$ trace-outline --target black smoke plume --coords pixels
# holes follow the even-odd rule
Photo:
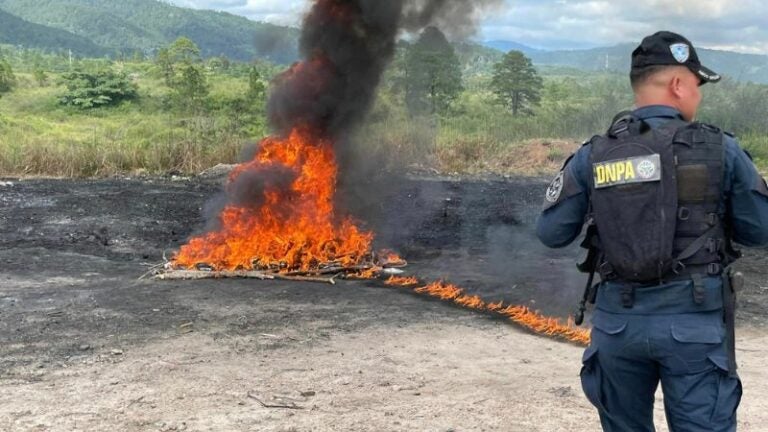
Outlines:
[[[375,198],[384,189],[398,188],[398,180],[382,175],[379,155],[361,154],[349,138],[350,134],[365,118],[374,100],[382,74],[394,55],[398,38],[405,32],[415,32],[436,23],[445,27],[448,34],[462,36],[469,34],[482,10],[499,3],[503,0],[463,1],[431,0],[315,0],[303,23],[300,41],[300,52],[303,59],[278,77],[273,85],[267,107],[270,124],[277,135],[285,135],[297,127],[308,127],[320,137],[333,139],[340,168],[337,204],[364,220],[376,211]],[[256,168],[228,188],[226,201],[221,199],[211,209],[219,209],[229,203],[241,204],[254,198],[258,189],[275,183],[273,170]]]
[[[299,124],[310,125],[333,138],[342,136],[363,119],[371,106],[383,71],[394,55],[396,42],[402,31],[417,31],[429,25],[441,25],[450,35],[465,36],[469,34],[482,10],[500,4],[502,0],[467,1],[453,0],[316,0],[303,23],[300,48],[304,60],[294,66],[279,78],[267,105],[271,123],[278,133],[284,133]]]
[[[371,208],[369,198],[385,186],[372,172],[381,166],[374,155],[361,156],[352,149],[349,134],[366,116],[375,98],[375,93],[383,72],[394,55],[397,40],[403,31],[417,31],[436,22],[446,26],[449,34],[466,35],[483,8],[500,3],[501,0],[467,1],[426,0],[315,0],[303,23],[300,45],[301,60],[276,79],[268,103],[268,117],[275,134],[285,135],[297,127],[309,127],[322,138],[331,138],[335,143],[341,169],[339,176],[341,192],[337,202],[364,219]],[[286,194],[290,193],[291,173],[277,172],[272,166],[259,166],[242,173],[228,187],[226,193],[213,199],[204,209],[209,223],[206,230],[219,228],[215,216],[229,204],[258,206],[263,201],[259,193],[268,187],[273,188],[281,185]],[[397,182],[389,179],[385,187],[396,187]]]

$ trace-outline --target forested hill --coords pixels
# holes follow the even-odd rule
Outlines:
[[[100,56],[104,54],[105,50],[84,37],[65,31],[29,22],[0,9],[0,44],[20,45],[25,47],[42,49],[53,52],[72,49],[73,53],[84,56]]]
[[[289,63],[297,57],[298,29],[255,22],[243,17],[221,12],[187,9],[156,0],[0,0],[0,9],[29,22],[69,32],[86,39],[110,52],[141,50],[147,52],[168,44],[180,36],[185,36],[193,40],[200,48],[204,57],[224,55],[233,59],[248,61],[256,57],[264,58],[280,63]],[[61,48],[67,49],[68,40],[60,40]]]

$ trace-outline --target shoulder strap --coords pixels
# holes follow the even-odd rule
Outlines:
[[[614,117],[611,125],[606,134],[607,138],[617,139],[629,135],[638,135],[643,133],[650,129],[650,127],[645,121],[634,116],[633,111],[622,111]]]

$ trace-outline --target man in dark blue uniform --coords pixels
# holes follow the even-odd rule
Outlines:
[[[592,342],[583,355],[582,383],[585,395],[597,407],[604,431],[653,431],[654,393],[661,382],[667,420],[671,431],[734,431],[742,389],[735,369],[730,322],[733,300],[729,264],[738,256],[730,241],[746,246],[768,245],[768,187],[734,137],[713,126],[693,122],[701,99],[699,85],[720,80],[719,76],[701,64],[690,41],[672,32],[659,32],[645,38],[632,55],[631,83],[636,97],[636,110],[617,119],[606,135],[594,137],[571,157],[546,192],[545,207],[537,223],[537,235],[544,244],[554,248],[567,246],[577,238],[586,222],[591,228],[586,244],[592,248],[592,266],[602,277],[593,294]]]

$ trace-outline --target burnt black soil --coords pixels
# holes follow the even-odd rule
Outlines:
[[[205,223],[201,213],[206,202],[221,189],[217,182],[200,179],[181,181],[161,179],[57,180],[25,180],[0,183],[0,378],[12,375],[17,367],[60,365],[91,353],[108,353],[194,329],[220,339],[243,334],[267,334],[291,327],[321,340],[332,332],[351,332],[363,326],[381,325],[404,326],[468,313],[442,303],[381,286],[380,282],[342,282],[334,286],[246,280],[216,280],[177,282],[138,280],[151,264],[159,263]],[[566,316],[579,299],[585,277],[573,269],[579,253],[577,246],[555,251],[540,247],[532,232],[546,180],[537,179],[464,180],[413,178],[357,207],[354,212],[378,233],[377,246],[395,248],[410,261],[408,272],[427,280],[443,278],[485,298],[529,305],[548,314]],[[742,324],[763,326],[768,297],[763,287],[768,287],[768,270],[764,266],[766,251],[750,251],[741,263],[749,282],[740,300]]]

